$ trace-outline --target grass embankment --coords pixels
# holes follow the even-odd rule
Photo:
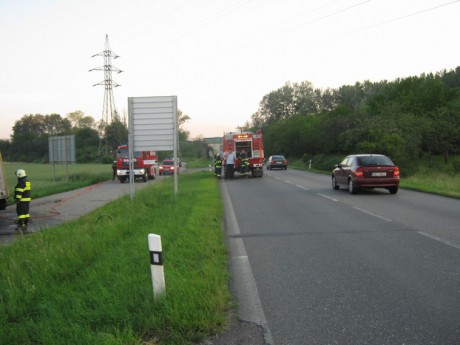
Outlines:
[[[10,204],[13,200],[14,188],[17,182],[17,178],[14,173],[18,169],[24,169],[26,172],[32,184],[32,198],[37,198],[76,189],[112,178],[112,169],[110,164],[70,164],[67,166],[63,164],[53,166],[49,164],[23,163],[11,162],[4,162],[5,172],[7,176],[7,180],[10,197]]]
[[[126,196],[77,220],[23,237],[7,247],[0,248],[0,344],[190,344],[222,330],[231,298],[228,288],[227,259],[222,227],[222,204],[217,180],[206,171],[180,176],[178,195],[173,193],[173,179],[165,179],[137,192],[133,202]],[[154,300],[151,279],[147,239],[149,232],[162,236],[164,266],[166,281],[166,294]]]

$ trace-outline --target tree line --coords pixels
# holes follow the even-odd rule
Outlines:
[[[345,85],[335,89],[315,89],[310,82],[292,83],[288,82],[280,88],[264,96],[259,105],[259,109],[244,126],[251,129],[263,128],[265,149],[267,154],[282,153],[289,157],[305,158],[321,154],[330,155],[343,155],[362,152],[386,154],[410,172],[423,156],[444,155],[446,163],[450,154],[458,154],[460,146],[460,66],[455,69],[388,81],[355,83],[355,85]]]
[[[12,129],[12,134],[10,140],[0,140],[0,149],[4,160],[41,163],[49,162],[48,138],[54,136],[75,135],[76,151],[76,157],[77,163],[92,163],[96,162],[109,163],[113,161],[116,149],[119,145],[128,143],[128,124],[116,114],[110,122],[104,126],[102,122],[96,122],[93,117],[86,115],[81,111],[75,111],[63,117],[59,114],[26,114],[20,120],[16,121]],[[186,142],[190,133],[180,128],[191,118],[178,109],[179,133],[180,141]],[[190,150],[190,145],[183,144],[184,149]]]

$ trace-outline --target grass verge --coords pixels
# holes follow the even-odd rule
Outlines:
[[[8,199],[11,205],[13,201],[14,188],[17,182],[17,178],[14,173],[18,169],[24,169],[26,172],[32,184],[32,197],[33,199],[80,188],[86,186],[112,178],[112,170],[111,165],[103,164],[69,164],[67,167],[62,164],[53,166],[49,164],[26,163],[10,162],[4,162],[5,171],[7,176],[7,181],[10,198]]]
[[[223,210],[217,180],[206,172],[180,176],[178,195],[174,195],[172,179],[164,179],[136,193],[133,202],[126,196],[77,220],[23,237],[9,246],[0,249],[0,330],[1,344],[192,344],[221,331],[225,324],[226,312],[230,304],[231,297],[228,287],[227,259],[222,227]],[[155,233],[162,236],[166,291],[164,295],[154,301],[151,281],[147,239],[148,233]]]

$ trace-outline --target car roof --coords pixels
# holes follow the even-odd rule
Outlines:
[[[370,156],[386,156],[382,154],[350,154],[352,155],[348,155],[348,157],[363,157],[367,156],[365,157]]]

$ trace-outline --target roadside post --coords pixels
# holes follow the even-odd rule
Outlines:
[[[154,298],[161,294],[165,291],[165,282],[163,264],[161,236],[154,234],[148,234],[148,242],[150,257],[151,269],[153,290]]]

